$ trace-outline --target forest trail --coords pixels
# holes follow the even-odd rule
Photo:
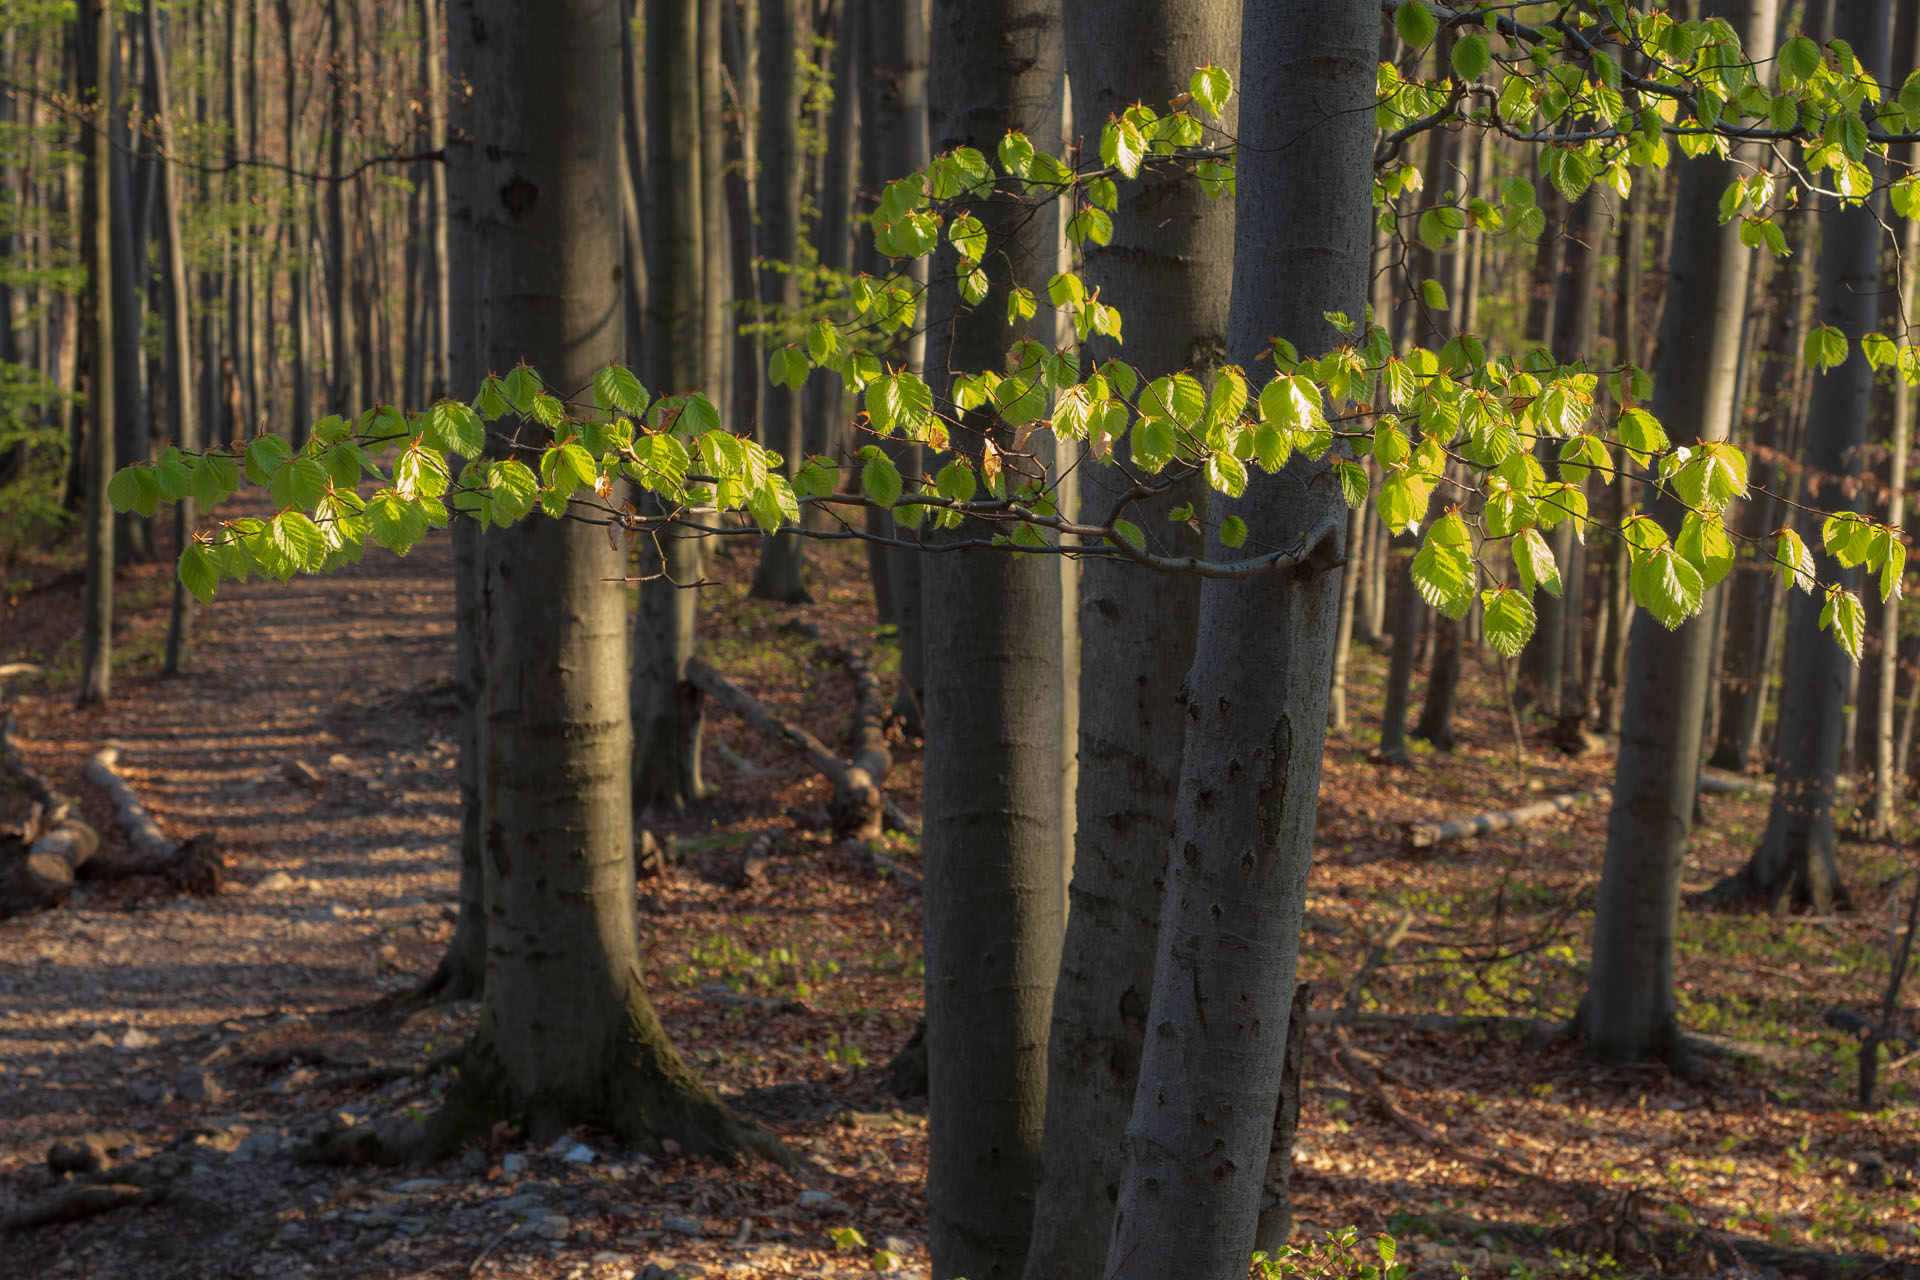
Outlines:
[[[57,667],[52,687],[12,698],[25,759],[83,806],[114,854],[120,838],[110,808],[81,775],[88,757],[108,741],[122,746],[122,771],[170,836],[213,835],[227,866],[224,891],[207,899],[174,894],[157,877],[87,881],[69,905],[0,922],[0,1217],[44,1200],[61,1184],[46,1169],[50,1144],[85,1133],[131,1132],[140,1156],[176,1157],[164,1202],[5,1237],[0,1278],[52,1275],[117,1277],[469,1275],[660,1275],[691,1258],[734,1275],[822,1274],[840,1264],[870,1273],[871,1249],[840,1259],[830,1233],[857,1210],[875,1249],[890,1240],[904,1263],[913,1252],[923,1120],[876,1090],[877,1069],[915,1017],[917,898],[862,871],[801,830],[785,836],[773,882],[746,893],[679,871],[643,884],[651,988],[678,1041],[723,1090],[832,1170],[856,1171],[861,1151],[890,1150],[873,1185],[812,1193],[780,1172],[679,1160],[666,1180],[646,1160],[598,1141],[595,1164],[570,1164],[510,1137],[426,1173],[300,1165],[296,1145],[324,1121],[430,1105],[447,1078],[356,1079],[424,1060],[458,1042],[473,1025],[473,1003],[386,1014],[365,1009],[430,972],[453,928],[459,812],[452,694],[452,561],[445,538],[432,536],[404,560],[378,550],[339,575],[229,584],[201,618],[190,673],[169,681],[143,660],[116,674],[115,698],[105,710],[76,711]],[[801,613],[838,641],[867,645],[853,584],[806,610],[747,607],[738,565],[722,559],[712,596],[744,624],[711,650],[749,684],[780,680],[768,703],[836,743],[846,726],[833,663],[812,677]],[[732,825],[759,831],[783,805],[819,804],[823,786],[729,721],[709,727],[718,797],[694,819],[655,827],[693,871],[729,855]],[[165,625],[165,595],[148,590],[121,621],[120,650],[150,654]],[[17,634],[58,635],[58,623],[16,609]],[[810,932],[801,943],[791,920],[810,911],[833,917]],[[831,974],[834,998],[806,1001]],[[646,1204],[608,1194],[624,1181]],[[860,962],[861,938],[882,941]]]

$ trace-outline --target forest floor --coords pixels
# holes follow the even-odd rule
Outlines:
[[[639,885],[650,989],[679,1048],[723,1094],[813,1158],[812,1173],[623,1150],[602,1132],[535,1149],[503,1129],[490,1145],[426,1170],[302,1165],[297,1144],[323,1124],[431,1106],[446,1077],[392,1072],[429,1061],[472,1028],[474,1005],[379,1008],[429,972],[452,928],[458,822],[451,676],[451,568],[441,538],[401,560],[379,553],[331,578],[227,585],[201,620],[190,674],[157,677],[168,570],[142,565],[122,580],[115,699],[106,710],[73,710],[77,616],[65,549],[5,566],[0,584],[0,662],[31,657],[49,669],[11,696],[27,761],[83,802],[112,845],[113,815],[81,773],[101,744],[120,743],[125,772],[171,835],[214,835],[226,862],[226,888],[213,898],[176,897],[158,880],[89,881],[66,907],[0,922],[0,1218],[59,1189],[45,1158],[56,1140],[95,1131],[172,1162],[164,1199],[71,1223],[0,1233],[0,1277],[639,1277],[924,1274],[925,1100],[890,1097],[884,1067],[919,1018],[922,976],[914,841],[890,836],[883,853],[907,875],[876,874],[818,832],[825,784],[722,712],[710,709],[705,760],[712,801],[651,825],[678,864]],[[1329,740],[1303,966],[1320,1013],[1357,1016],[1313,1028],[1294,1188],[1301,1233],[1347,1226],[1397,1235],[1420,1275],[1920,1275],[1920,1070],[1890,1071],[1880,1112],[1852,1111],[1853,1046],[1821,1022],[1827,1008],[1871,1009],[1884,985],[1902,858],[1884,846],[1843,847],[1852,910],[1820,919],[1688,907],[1682,916],[1678,978],[1687,1028],[1715,1038],[1696,1082],[1655,1067],[1592,1070],[1573,1041],[1532,1034],[1523,1019],[1564,1021],[1579,999],[1605,820],[1593,806],[1523,828],[1414,852],[1403,826],[1606,784],[1608,753],[1572,760],[1532,737],[1519,770],[1496,671],[1468,662],[1456,749],[1395,768],[1368,762],[1384,660],[1356,649],[1355,731]],[[723,673],[832,745],[846,741],[851,685],[822,642],[868,650],[888,673],[856,548],[820,548],[817,604],[780,608],[746,600],[752,544],[741,543],[703,596],[704,656]],[[1765,817],[1764,799],[1709,796],[1686,887],[1701,890],[1742,862]],[[782,827],[768,877],[730,888],[728,861],[769,824]],[[888,791],[917,813],[919,750],[903,742]],[[1488,1017],[1436,1030],[1391,1014]],[[1400,943],[1373,965],[1367,958],[1404,921]],[[0,822],[17,821],[17,798],[0,788]]]

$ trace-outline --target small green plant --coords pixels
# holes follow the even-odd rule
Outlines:
[[[1409,1268],[1406,1263],[1396,1261],[1397,1245],[1394,1237],[1382,1234],[1363,1240],[1356,1228],[1349,1227],[1336,1231],[1329,1231],[1324,1242],[1311,1242],[1303,1248],[1284,1246],[1272,1253],[1256,1252],[1253,1256],[1254,1273],[1265,1280],[1404,1280]]]

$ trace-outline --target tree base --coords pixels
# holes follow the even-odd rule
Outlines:
[[[468,1141],[485,1138],[501,1120],[520,1124],[531,1139],[544,1142],[580,1124],[607,1127],[635,1149],[658,1153],[669,1139],[685,1154],[728,1156],[745,1152],[787,1167],[799,1163],[797,1156],[772,1133],[734,1114],[675,1054],[643,994],[636,992],[623,1014],[626,1024],[616,1058],[597,1071],[587,1068],[572,1080],[547,1084],[530,1092],[513,1081],[495,1046],[490,1018],[486,1016],[463,1057],[458,1080],[441,1109],[423,1126],[417,1159],[429,1163],[455,1154]]]

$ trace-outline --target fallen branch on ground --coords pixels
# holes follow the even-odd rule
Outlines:
[[[122,1207],[152,1203],[166,1197],[167,1187],[144,1187],[120,1183],[70,1185],[0,1218],[0,1230],[25,1230],[45,1225],[77,1221]]]
[[[209,842],[201,838],[177,842],[166,835],[118,769],[118,747],[108,746],[96,753],[88,764],[85,776],[113,802],[117,818],[134,853],[134,861],[114,867],[117,874],[163,874],[188,891],[202,895],[218,892],[222,867]]]
[[[799,753],[815,771],[830,781],[835,789],[829,812],[835,835],[870,840],[880,836],[885,821],[905,831],[911,823],[899,809],[884,797],[879,787],[891,763],[881,731],[877,755],[872,749],[872,735],[860,720],[869,696],[862,688],[856,715],[856,744],[859,749],[854,762],[843,761],[813,735],[772,715],[750,694],[727,679],[698,657],[688,661],[685,678],[704,695],[712,698],[760,734]],[[873,682],[874,700],[877,704],[877,681]],[[860,676],[856,673],[856,688],[860,688]]]
[[[1611,788],[1597,788],[1565,793],[1506,810],[1479,814],[1443,822],[1410,822],[1405,825],[1407,847],[1415,849],[1429,848],[1450,840],[1465,838],[1524,825],[1587,805],[1605,806],[1611,803]],[[1702,772],[1697,783],[1700,794],[1768,795],[1773,791],[1771,782],[1723,774]]]

